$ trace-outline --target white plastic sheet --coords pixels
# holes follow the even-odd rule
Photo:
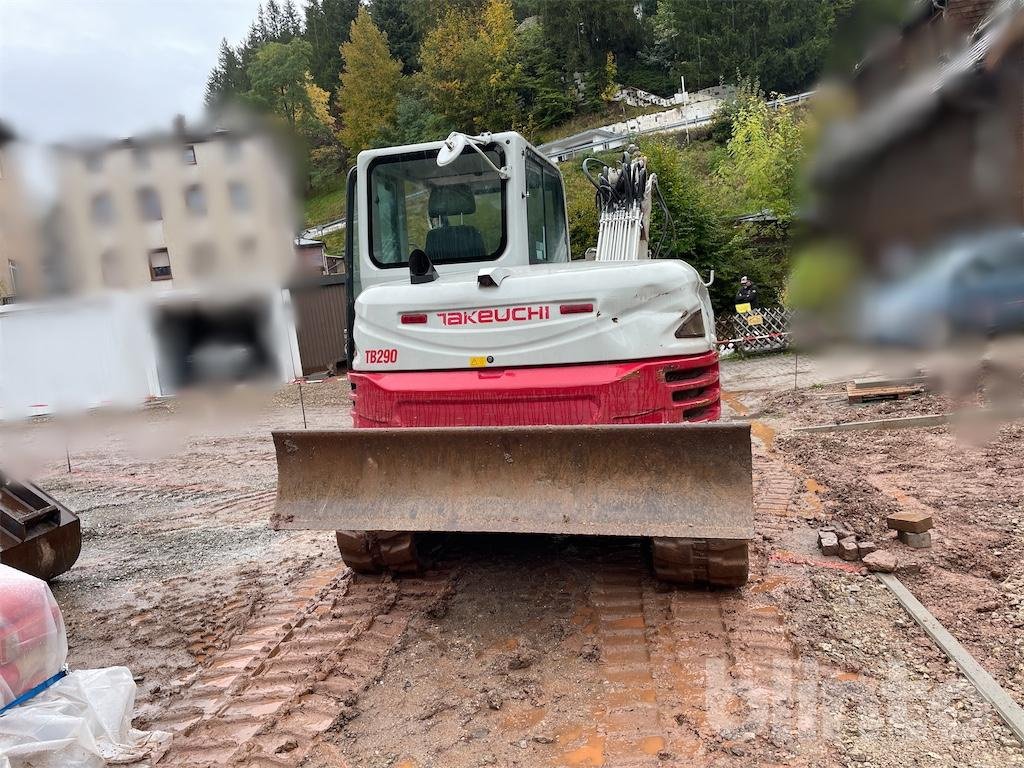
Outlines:
[[[101,768],[107,765],[153,765],[170,744],[171,735],[161,732],[143,732],[131,728],[136,688],[131,671],[124,667],[111,667],[103,669],[74,671],[42,693],[0,716],[0,768]]]
[[[46,582],[7,566],[0,565],[0,708],[53,676],[65,665],[68,651],[65,627],[61,613]]]

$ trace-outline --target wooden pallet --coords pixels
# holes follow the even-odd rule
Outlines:
[[[848,403],[862,403],[886,400],[895,400],[921,394],[924,390],[923,385],[915,384],[869,387],[857,387],[854,382],[849,382],[847,386]]]

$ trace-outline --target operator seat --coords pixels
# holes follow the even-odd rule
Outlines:
[[[481,260],[487,255],[481,233],[475,226],[463,224],[448,224],[449,217],[473,214],[476,208],[475,196],[468,184],[453,184],[431,188],[428,204],[428,214],[431,219],[437,218],[441,219],[441,226],[428,231],[426,236],[425,251],[432,262],[443,261],[468,261]]]

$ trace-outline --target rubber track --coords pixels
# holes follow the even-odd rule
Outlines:
[[[380,573],[386,571],[396,573],[417,573],[422,569],[416,546],[415,534],[411,532],[367,531],[336,531],[336,538],[342,558],[346,564],[355,571],[361,573]]]
[[[338,568],[322,572],[299,585],[235,638],[235,642],[195,677],[182,703],[154,720],[152,727],[178,731],[170,749],[158,766],[297,766],[305,759],[318,736],[343,716],[353,698],[377,677],[413,617],[432,608],[447,595],[452,579],[445,573],[396,581],[389,578],[353,580],[351,570]]]
[[[704,583],[724,587],[740,587],[747,583],[749,574],[749,543],[741,540],[713,540],[657,537],[652,539],[652,563],[657,578],[664,581],[682,584]]]

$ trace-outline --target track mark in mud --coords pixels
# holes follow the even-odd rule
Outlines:
[[[233,496],[224,500],[186,508],[160,522],[155,522],[148,528],[155,533],[164,533],[201,526],[208,527],[224,527],[250,524],[254,522],[263,523],[269,519],[273,510],[276,498],[276,490],[260,490]]]
[[[593,713],[595,729],[582,731],[571,740],[564,739],[561,761],[566,765],[654,766],[660,763],[658,755],[666,750],[666,733],[660,718],[648,636],[648,626],[644,603],[644,582],[647,573],[638,544],[622,548],[597,575],[591,588],[591,600],[595,613],[597,637],[601,650],[602,674],[605,680],[605,694]]]
[[[378,674],[403,635],[410,619],[439,603],[449,591],[451,579],[445,572],[398,581],[388,578],[353,578],[349,570],[339,567],[322,571],[300,582],[258,616],[233,641],[191,680],[183,702],[155,720],[153,726],[178,732],[173,745],[159,765],[204,766],[239,762],[247,765],[294,766],[302,762],[319,735],[341,717],[357,696]]]
[[[801,702],[809,699],[805,688],[818,686],[817,673],[804,667],[786,626],[785,617],[755,585],[740,592],[670,588],[657,584],[647,573],[639,545],[611,553],[607,564],[595,575],[590,595],[605,691],[593,708],[591,722],[559,737],[557,766],[588,765],[642,768],[672,764],[707,767],[749,751],[756,739],[758,753],[772,755],[784,763],[801,750]]]

